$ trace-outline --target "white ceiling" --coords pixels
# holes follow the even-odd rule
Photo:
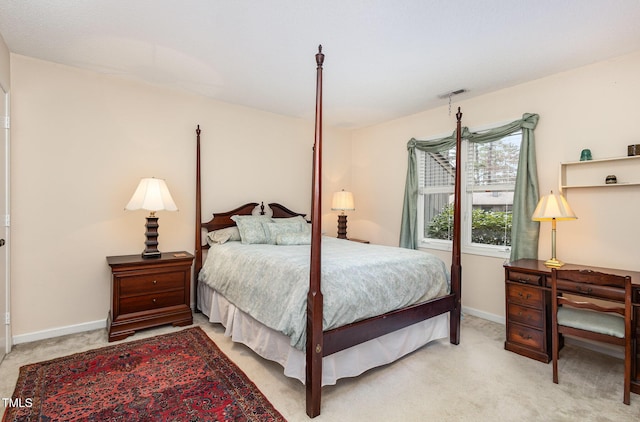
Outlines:
[[[362,127],[447,104],[442,95],[462,88],[469,91],[455,98],[467,98],[601,60],[640,50],[640,0],[233,0],[0,0],[0,33],[13,53],[185,90],[229,102],[296,117],[313,118],[315,103],[315,54],[320,43],[326,56],[324,66],[324,123],[349,128]]]

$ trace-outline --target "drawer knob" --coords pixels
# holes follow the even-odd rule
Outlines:
[[[518,296],[522,298],[527,299],[531,298],[531,293],[526,293],[528,294],[524,295],[523,292],[518,292]]]
[[[153,280],[152,284],[156,285],[157,284],[157,280]]]
[[[532,339],[532,336],[530,335],[525,335],[524,333],[520,332],[519,334],[521,338],[525,339],[523,340],[528,340]]]
[[[155,298],[151,301],[154,303],[156,303],[157,299]]]

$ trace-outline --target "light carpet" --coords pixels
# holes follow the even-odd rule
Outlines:
[[[466,315],[462,320],[461,345],[455,346],[443,340],[432,343],[390,365],[372,370],[356,378],[339,380],[337,384],[323,388],[321,414],[314,421],[561,421],[604,421],[619,422],[640,420],[640,395],[632,394],[630,407],[622,403],[622,360],[567,344],[561,353],[560,368],[560,385],[552,384],[552,365],[538,362],[504,350],[505,329],[503,325]],[[240,367],[281,414],[290,422],[309,420],[305,412],[305,388],[299,381],[284,377],[280,365],[262,359],[243,345],[234,344],[223,335],[223,327],[209,323],[202,314],[194,314],[194,324],[201,326],[227,356]],[[19,366],[107,345],[106,329],[16,345],[0,365],[0,397],[9,397],[15,387]],[[141,331],[123,341],[128,341],[181,329],[170,326]],[[0,413],[5,410],[0,402]]]

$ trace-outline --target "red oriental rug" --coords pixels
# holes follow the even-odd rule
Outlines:
[[[19,376],[11,402],[6,403],[3,421],[200,421],[286,421],[247,377],[215,344],[199,327],[192,327],[178,332],[119,344],[21,367]]]

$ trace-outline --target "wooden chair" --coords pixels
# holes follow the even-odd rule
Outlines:
[[[552,344],[553,382],[558,384],[558,367],[559,335],[563,334],[623,346],[625,351],[624,366],[624,390],[623,403],[630,405],[631,370],[632,362],[632,312],[631,299],[632,293],[630,277],[602,273],[589,270],[565,270],[552,268]],[[581,296],[586,298],[617,302],[611,306],[585,301],[570,300],[562,294]]]

